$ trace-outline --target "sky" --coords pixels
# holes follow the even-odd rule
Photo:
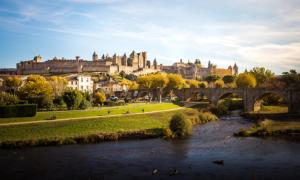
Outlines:
[[[219,67],[226,68],[236,62],[241,71],[255,67],[265,67],[279,74],[290,69],[300,70],[300,0],[211,0],[207,1],[193,0],[0,0],[0,68],[15,67],[17,62],[32,59],[36,55],[41,55],[45,60],[57,57],[74,58],[78,55],[85,59],[92,60],[92,52],[96,51],[99,55],[106,54],[112,55],[116,53],[121,55],[125,53],[130,54],[134,49],[136,52],[147,51],[149,60],[157,59],[159,63],[169,66],[180,59],[193,62],[197,58],[205,65],[210,60]]]

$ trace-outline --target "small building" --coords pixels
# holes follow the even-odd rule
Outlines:
[[[1,68],[0,71],[0,75],[17,75],[17,69],[15,68]]]
[[[122,84],[118,82],[111,79],[107,81],[101,81],[97,83],[95,83],[95,90],[97,91],[101,90],[106,94],[113,94],[114,92],[121,91],[128,91],[128,86],[126,84]]]
[[[66,86],[75,90],[76,89],[81,91],[86,92],[92,93],[93,91],[94,82],[93,81],[91,76],[87,75],[83,75],[73,74],[74,75],[70,75],[66,77],[65,77],[68,82]]]

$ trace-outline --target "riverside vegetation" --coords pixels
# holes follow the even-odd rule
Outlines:
[[[110,117],[98,119],[73,120],[67,121],[61,121],[46,123],[40,123],[21,125],[0,126],[0,147],[5,148],[12,148],[32,146],[43,146],[82,143],[92,143],[111,140],[139,138],[146,138],[163,137],[165,129],[169,128],[170,118],[171,117],[179,112],[177,111],[170,111],[166,112],[157,112],[149,114],[127,115],[116,117]],[[199,112],[198,110],[188,108],[184,108],[179,110],[191,124],[202,123],[218,119],[211,114]]]
[[[252,136],[263,137],[274,136],[287,137],[298,138],[300,141],[299,137],[300,131],[300,125],[299,118],[297,121],[296,119],[287,121],[278,121],[266,119],[265,120],[257,122],[254,126],[248,129],[242,129],[238,132],[234,134],[235,136],[246,137]]]

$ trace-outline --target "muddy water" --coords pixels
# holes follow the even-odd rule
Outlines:
[[[285,140],[253,138],[237,138],[232,136],[233,133],[244,127],[248,127],[253,124],[239,116],[232,115],[222,118],[218,123],[209,123],[202,126],[198,126],[193,129],[193,136],[187,139],[176,140],[168,141],[160,139],[140,140],[81,145],[69,145],[58,147],[44,147],[13,150],[0,150],[0,175],[1,179],[142,179],[243,179],[300,179],[300,143]],[[211,161],[223,160],[224,164],[216,164]],[[153,169],[157,169],[158,174],[152,175]]]

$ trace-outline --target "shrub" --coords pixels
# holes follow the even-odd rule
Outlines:
[[[104,93],[102,92],[97,92],[95,95],[94,100],[95,104],[97,104],[104,105],[102,104],[106,101],[106,97]]]
[[[224,87],[224,83],[223,80],[220,79],[220,80],[215,81],[215,87],[218,88],[223,88]]]
[[[256,87],[256,80],[254,76],[252,74],[248,73],[241,73],[243,74],[239,74],[236,80],[237,87],[246,88],[252,88]]]
[[[174,135],[171,129],[170,128],[166,128],[164,129],[163,130],[163,137],[167,139],[171,139],[174,138]]]
[[[9,105],[11,105],[18,104],[19,100],[17,96],[15,95],[3,92],[0,92],[0,106]]]
[[[92,102],[90,102],[85,99],[83,99],[79,106],[79,109],[83,109],[83,110],[88,108],[92,106],[91,103]]]
[[[199,88],[207,88],[208,87],[208,83],[205,81],[201,81],[199,84]]]
[[[76,90],[71,90],[71,89],[67,91],[63,94],[63,99],[67,105],[68,109],[78,109],[83,99],[82,93],[80,91]]]
[[[198,116],[199,118],[199,122],[197,123],[204,123],[212,121],[217,121],[218,119],[218,117],[210,112],[200,112]]]
[[[0,106],[0,117],[4,118],[15,117],[32,117],[36,115],[37,107],[37,105],[35,104],[27,104],[25,105],[12,105]]]
[[[179,137],[183,137],[189,135],[191,135],[192,131],[192,124],[190,120],[186,119],[186,118],[183,114],[179,113],[180,114],[175,114],[171,119],[170,124],[170,128],[172,132],[173,132],[175,136]]]
[[[117,100],[119,101],[106,101],[104,104],[108,106],[121,106],[125,105],[125,101],[121,100]]]

